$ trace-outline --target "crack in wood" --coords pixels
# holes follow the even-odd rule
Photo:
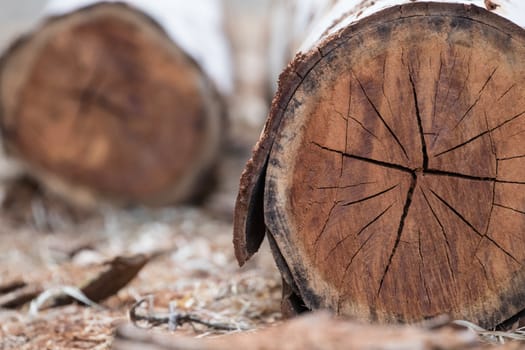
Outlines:
[[[412,174],[414,170],[407,167],[402,166],[392,163],[385,162],[369,158],[358,156],[324,146],[314,141],[311,141],[312,144],[319,148],[328,152],[337,153],[342,155],[345,157],[357,160],[388,168]]]
[[[385,54],[385,58],[383,62],[382,75],[383,73],[382,84],[382,93],[387,103],[389,111],[391,116],[395,116],[394,115],[390,99],[388,97],[385,90],[386,74],[386,68],[387,64],[388,54]]]
[[[498,102],[505,97],[508,93],[514,89],[517,85],[516,83],[512,84],[497,100],[497,102]]]
[[[482,269],[485,279],[486,279],[488,283],[491,279],[489,276],[488,272],[482,260],[476,255],[474,257],[480,265]]]
[[[385,162],[369,158],[358,156],[324,146],[314,141],[310,142],[317,147],[328,152],[337,153],[349,158],[369,163],[388,168],[411,174],[412,174],[418,169],[412,169],[392,163]],[[475,181],[489,181],[497,183],[525,185],[525,181],[514,181],[498,179],[495,177],[483,177],[463,174],[454,172],[435,169],[428,169],[423,171],[423,175],[446,176]]]
[[[471,223],[456,209],[443,198],[433,190],[431,189],[430,188],[430,192],[451,211],[464,223],[470,228],[480,237],[484,237],[485,235],[479,232],[472,223]]]
[[[443,65],[443,61],[442,52],[440,52],[440,65],[439,69],[438,78],[435,83],[435,90],[432,103],[433,103],[433,107],[431,123],[433,129],[434,128],[436,113],[437,104],[437,100],[442,73]],[[434,147],[436,142],[439,137],[440,131],[439,131],[435,133],[435,134],[431,147]]]
[[[433,195],[437,198],[448,208],[469,227],[480,237],[483,239],[487,239],[515,262],[521,266],[521,262],[517,259],[509,252],[505,249],[491,237],[487,234],[482,234],[467,220],[460,213],[441,197],[437,193],[432,190],[430,190]]]
[[[374,233],[372,233],[360,246],[357,250],[352,256],[346,266],[344,271],[343,276],[341,279],[341,284],[338,289],[338,290],[342,291],[342,286],[345,282],[348,272],[358,254],[363,250],[367,243],[371,240],[374,235]],[[347,295],[340,295],[339,298],[338,304],[340,304],[341,300]]]
[[[501,123],[493,128],[487,130],[477,135],[462,143],[451,148],[441,152],[435,155],[434,157],[439,157],[443,155],[453,151],[466,145],[496,130],[517,119],[525,115],[525,111],[522,112]]]
[[[347,106],[347,117],[342,119],[346,120],[345,141],[345,153],[348,146],[348,139],[349,119],[351,118],[350,113],[352,97],[351,91],[352,85],[351,73],[350,71],[349,84],[349,94]],[[342,201],[335,200],[328,214],[322,229],[318,236],[316,238],[314,242],[314,247],[317,247],[321,238],[324,234],[331,216],[337,205],[339,205]],[[341,183],[344,171],[345,156],[344,153],[340,153],[341,157],[341,167],[339,177],[337,183],[335,198],[339,197],[338,196],[338,191],[345,188],[341,186]],[[366,184],[364,183],[362,184],[352,185],[348,188],[360,186]],[[315,260],[317,260],[317,255],[318,249],[315,249]],[[313,143],[322,149],[324,148],[319,144]]]
[[[418,169],[413,169],[395,164],[393,163],[385,162],[369,158],[358,156],[324,146],[314,141],[310,142],[317,147],[328,152],[337,153],[346,157],[357,160],[392,169],[411,174],[412,174]],[[496,183],[509,184],[525,185],[525,181],[518,181],[504,180],[493,177],[483,177],[463,174],[449,171],[445,171],[437,169],[428,169],[422,172],[425,175],[446,176],[475,181],[491,181]],[[525,111],[519,115],[525,115]]]
[[[443,65],[443,54],[444,53],[440,52],[440,64],[439,69],[438,78],[435,83],[435,91],[434,95],[433,104],[432,121],[431,119],[432,126],[434,126],[436,114],[437,102],[437,98],[439,90],[440,83],[442,75]],[[439,132],[437,132],[432,143],[433,148],[436,142],[439,137]]]
[[[382,277],[380,281],[378,290],[377,295],[381,293],[385,278],[388,273],[392,263],[394,257],[399,245],[403,231],[406,219],[412,203],[413,197],[414,192],[417,185],[418,179],[417,175],[414,173],[412,173],[412,180],[408,191],[407,196],[397,233],[396,239],[389,258]]]
[[[525,181],[518,181],[504,180],[500,180],[498,179],[494,182],[502,184],[510,184],[521,185],[525,185]]]
[[[494,209],[494,205],[496,196],[496,187],[497,183],[495,180],[492,184],[492,191],[491,193],[492,197],[491,201],[491,205],[486,228],[485,233],[487,237],[490,226],[492,219]],[[491,150],[493,157],[496,161],[494,162],[495,174],[496,180],[499,175],[499,164],[497,160],[497,149],[493,138],[492,133],[488,133],[491,146]],[[486,112],[484,113],[485,119],[486,127],[488,130],[489,126],[488,116]]]
[[[381,196],[393,190],[398,187],[399,187],[400,184],[398,184],[379,192],[360,199],[352,201],[342,204],[342,206],[350,206],[361,203],[368,200]]]
[[[525,155],[519,155],[517,156],[513,156],[502,158],[497,158],[497,161],[507,161],[512,160],[525,158]]]
[[[355,118],[351,116],[349,116],[349,120],[350,119],[358,124],[362,129],[373,137],[381,142],[381,140],[371,131],[363,125],[360,121]],[[347,121],[348,123],[348,120]],[[348,128],[347,129],[348,131]]]
[[[365,182],[361,183],[353,184],[349,185],[333,186],[328,186],[318,187],[315,189],[320,190],[325,190],[342,189],[346,189],[353,188],[366,185],[378,183],[376,182]]]
[[[494,203],[493,206],[508,210],[524,215],[525,215],[525,211],[510,207],[511,206],[506,206],[498,203]]]
[[[397,136],[389,125],[384,118],[369,96],[361,82],[353,72],[352,73],[354,78],[357,82],[364,95],[372,108],[383,124],[394,139],[395,141],[401,149],[406,159],[410,159],[407,153],[405,148]]]
[[[452,267],[453,265],[451,261],[450,254],[452,250],[445,228],[431,204],[426,194],[423,190],[424,189],[420,189],[422,194],[425,201],[436,221],[440,227],[443,238],[447,247],[446,255],[448,268],[449,268],[449,272],[451,273],[451,277],[454,281],[455,279],[455,275],[454,271]]]
[[[422,152],[423,162],[423,170],[427,170],[429,166],[429,159],[428,155],[426,142],[425,137],[420,110],[418,97],[416,88],[412,73],[409,66],[409,80],[411,84],[414,101],[416,117],[420,136]]]
[[[488,235],[487,235],[483,237],[483,238],[488,240],[498,248],[506,255],[512,260],[516,263],[521,266],[523,266],[523,264],[515,257],[508,251],[504,248],[491,237]]]
[[[495,177],[484,177],[468,175],[449,171],[445,171],[436,169],[428,169],[428,170],[424,172],[424,174],[429,175],[441,176],[448,177],[453,177],[467,180],[478,181],[483,181],[497,182],[501,181],[499,180]]]
[[[359,230],[355,236],[358,237],[368,228],[371,226],[387,213],[395,204],[395,200],[394,202],[368,223]],[[325,262],[346,240],[348,240],[351,236],[352,238],[352,233],[350,233],[339,240],[336,244],[328,253],[325,258]]]
[[[316,238],[314,242],[314,247],[316,247],[318,246],[320,241],[326,230],[327,226],[329,222],[333,212],[337,206],[340,202],[336,201],[335,201],[329,211],[322,228],[320,232]],[[316,259],[317,257],[317,253],[318,249],[315,249],[316,255]]]
[[[348,152],[349,128],[349,121],[351,117],[350,113],[351,109],[352,101],[352,79],[351,72],[349,72],[349,78],[348,93],[347,114],[345,126],[345,152]],[[343,168],[341,168],[341,179],[343,172]],[[368,131],[364,126],[359,123],[366,131]],[[354,117],[352,119],[357,121]],[[372,134],[373,138],[374,137],[376,136]],[[379,139],[378,140],[381,142]]]
[[[467,116],[472,110],[478,104],[482,97],[485,91],[485,90],[489,83],[493,78],[495,74],[499,67],[496,67],[492,72],[478,93],[478,97],[477,98],[474,102],[467,110],[460,119],[457,123],[452,130],[455,130],[464,120]]]
[[[421,262],[419,266],[419,272],[420,278],[423,283],[423,287],[424,287],[427,299],[427,301],[430,307],[432,305],[432,301],[430,297],[430,292],[422,269],[425,269],[424,256],[422,249],[421,230],[418,230],[418,251]]]

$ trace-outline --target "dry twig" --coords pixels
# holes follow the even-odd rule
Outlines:
[[[170,312],[166,315],[154,315],[151,311],[153,298],[143,298],[133,305],[129,312],[130,319],[134,325],[140,328],[149,328],[162,325],[169,325],[170,330],[174,331],[179,327],[188,324],[192,325],[199,324],[204,326],[211,330],[218,331],[229,331],[227,332],[245,330],[237,325],[230,324],[210,322],[203,320],[197,316],[189,313],[180,313],[172,306],[173,304],[170,305]],[[148,301],[149,304],[150,312],[146,315],[141,315],[137,313],[137,309]],[[139,322],[145,322],[149,326],[145,327],[139,325]]]

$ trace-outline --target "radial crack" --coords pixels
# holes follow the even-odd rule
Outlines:
[[[413,170],[409,168],[392,163],[385,162],[355,155],[345,152],[327,147],[320,144],[314,141],[310,142],[317,147],[328,152],[336,153],[348,158],[357,160],[388,168],[394,169],[403,172],[412,174]]]
[[[358,237],[368,228],[376,222],[382,217],[392,208],[395,203],[396,202],[394,202],[368,223],[360,229],[356,235]],[[328,253],[325,259],[327,259],[348,239],[352,236],[352,234],[348,234],[340,240],[337,243]]]
[[[481,267],[485,278],[487,281],[488,282],[492,279],[490,278],[487,270],[484,264],[480,258],[476,255],[474,256],[477,261]]]
[[[383,66],[382,71],[383,75],[382,80],[382,94],[386,101],[390,112],[391,117],[392,116],[394,115],[392,107],[391,102],[386,93],[385,86],[385,82],[388,80],[386,79],[387,63],[388,55],[385,55],[385,58],[383,62]]]
[[[349,74],[348,98],[347,109],[347,113],[345,125],[345,152],[349,151],[348,150],[349,130],[349,121],[351,117],[350,115],[352,103],[352,80],[351,71]],[[343,169],[342,167],[341,172],[341,176],[342,178]],[[359,123],[363,128],[365,127]],[[355,117],[351,119],[355,120]],[[368,131],[366,128],[364,129]]]
[[[429,169],[423,173],[431,175],[442,176],[453,177],[463,179],[475,181],[488,181],[499,182],[496,177],[481,177],[462,174],[448,171],[444,171],[435,169]]]
[[[479,134],[460,144],[435,155],[435,157],[438,157],[453,151],[466,145],[496,130],[517,119],[525,115],[525,111],[524,111],[520,113],[503,122],[491,129],[489,129],[480,134]]]
[[[474,102],[467,110],[460,119],[454,127],[453,130],[457,128],[463,121],[466,117],[479,102],[481,99],[485,90],[489,83],[493,78],[495,74],[498,69],[498,67],[496,67],[492,72],[478,93],[478,97],[477,98]]]
[[[351,116],[349,116],[349,120],[350,119],[358,124],[362,129],[373,137],[378,140],[380,140],[375,134],[363,125],[360,121],[355,118]],[[347,121],[348,123],[348,118]]]
[[[451,211],[480,237],[484,237],[484,235],[477,230],[466,218],[443,198],[436,193],[436,192],[431,189],[430,188],[430,192],[441,202]]]
[[[422,151],[423,161],[423,168],[424,170],[428,169],[429,163],[429,159],[428,155],[426,142],[425,137],[420,110],[418,97],[416,87],[409,67],[409,79],[412,86],[412,89],[414,101],[416,116],[420,135]]]
[[[389,192],[393,190],[399,186],[399,184],[398,184],[379,192],[363,198],[353,201],[352,201],[342,204],[342,206],[350,206],[361,203],[366,201],[380,196]]]
[[[440,227],[443,238],[447,247],[446,258],[447,258],[447,262],[452,279],[455,279],[455,275],[454,271],[452,267],[453,266],[451,261],[450,254],[452,251],[445,228],[431,204],[425,192],[421,189],[421,192],[426,203],[435,219]]]
[[[491,237],[487,235],[483,237],[486,238],[488,240],[504,253],[506,255],[519,265],[522,266],[522,263],[517,259],[509,252],[505,249]]]
[[[433,105],[432,121],[432,125],[434,124],[436,113],[436,108],[438,104],[437,102],[437,98],[441,79],[443,67],[443,62],[442,51],[440,54],[440,64],[439,69],[438,78],[436,79],[435,86],[434,100],[432,101]]]
[[[525,215],[525,211],[520,210],[507,206],[496,203],[492,204],[497,207],[499,207],[503,209],[509,210],[520,214]]]
[[[524,185],[525,185],[525,181],[519,181],[503,180],[499,180],[499,179],[495,181],[496,183],[507,184]]]
[[[429,305],[432,305],[432,301],[430,297],[430,294],[428,286],[422,269],[423,268],[425,267],[424,259],[424,255],[422,252],[422,247],[421,232],[422,231],[418,230],[418,251],[421,262],[419,266],[419,272],[421,281],[422,280],[423,284],[426,294]]]
[[[409,158],[405,148],[397,136],[389,125],[384,118],[369,96],[368,95],[364,87],[359,79],[354,74],[354,78],[358,83],[364,95],[371,106],[383,124],[394,139],[395,141],[401,149],[404,155],[408,160]]]
[[[407,196],[397,233],[396,239],[390,255],[382,277],[380,281],[378,290],[377,294],[379,295],[381,292],[385,278],[390,268],[394,257],[400,242],[404,227],[407,216],[412,203],[413,197],[414,192],[417,185],[417,176],[414,172],[412,175],[412,180],[408,191]]]
[[[360,246],[355,253],[354,253],[345,267],[345,268],[342,279],[341,280],[341,286],[343,284],[344,284],[345,279],[348,272],[354,260],[357,256],[363,249],[365,246],[371,239],[374,235],[374,233],[372,233]],[[337,290],[341,290],[343,288],[340,286]]]
[[[502,158],[497,158],[497,161],[506,161],[518,159],[525,158],[525,155],[517,155],[519,156],[514,156]]]
[[[353,184],[349,185],[333,186],[328,186],[318,187],[317,190],[325,190],[342,189],[346,189],[353,188],[357,187],[371,184],[375,184],[377,182],[364,182],[362,183]]]
[[[499,102],[503,97],[504,97],[511,91],[516,87],[516,83],[515,83],[509,87],[498,99],[497,101]]]
[[[339,203],[337,201],[333,203],[331,208],[326,218],[322,228],[320,232],[316,238],[314,242],[314,246],[318,246],[319,242],[325,231],[327,227],[330,220],[332,214],[335,209]],[[317,250],[318,249],[314,250],[317,251]]]

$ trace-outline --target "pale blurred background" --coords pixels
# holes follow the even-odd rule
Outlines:
[[[3,0],[0,4],[0,48],[3,49],[7,43],[11,40],[16,33],[27,30],[38,21],[41,12],[45,5],[46,0],[23,0],[11,1]],[[237,13],[241,13],[245,12],[252,13],[261,13],[261,10],[265,10],[271,0],[226,0],[228,7]]]
[[[234,148],[235,157],[227,158],[223,167],[227,169],[227,174],[222,174],[219,189],[214,196],[221,199],[210,203],[217,203],[214,207],[222,208],[223,215],[230,218],[233,210],[233,203],[237,192],[238,180],[243,167],[250,154],[250,150],[257,140],[267,115],[271,97],[268,88],[268,15],[270,11],[270,3],[274,0],[224,0],[226,9],[226,24],[233,55],[236,87],[233,96],[227,101],[229,118],[230,146]],[[0,53],[4,51],[10,43],[21,35],[35,29],[43,19],[42,12],[48,0],[26,0],[8,1],[2,0],[0,4]]]

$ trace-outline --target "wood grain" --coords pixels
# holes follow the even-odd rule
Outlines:
[[[264,198],[264,222],[289,270],[287,283],[298,292],[309,309],[330,308],[338,313],[369,321],[394,322],[412,322],[446,313],[455,318],[465,318],[489,328],[500,324],[525,308],[523,301],[525,209],[521,200],[525,178],[522,165],[525,140],[525,36],[522,28],[477,7],[449,4],[415,3],[387,9],[344,29],[324,42],[313,52],[301,57],[282,75],[280,90],[274,102],[268,130],[255,154],[251,174],[265,173]],[[252,229],[243,231],[249,241]],[[241,196],[257,199],[246,191]],[[243,234],[237,226],[236,236]]]

